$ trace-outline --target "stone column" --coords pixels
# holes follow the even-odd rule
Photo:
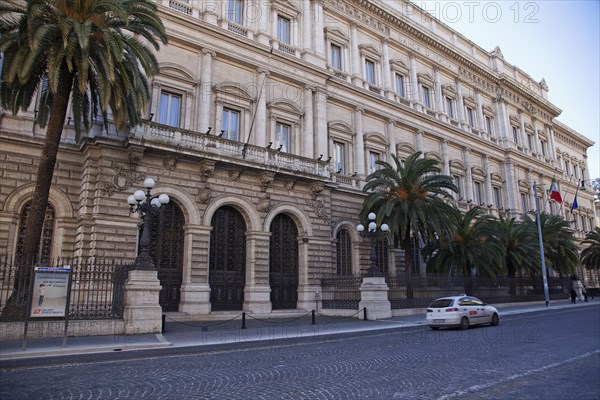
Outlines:
[[[303,127],[303,145],[302,156],[309,158],[315,158],[319,156],[314,154],[314,133],[313,98],[313,87],[307,85],[304,89],[304,104]]]
[[[359,310],[367,309],[367,320],[376,320],[388,318],[392,317],[391,309],[391,305],[388,299],[388,293],[389,289],[385,281],[385,277],[364,277],[360,289],[361,295],[361,299],[359,303]],[[364,313],[358,312],[358,319],[364,319]]]
[[[534,134],[534,141],[535,141],[534,145],[535,151],[538,155],[542,154],[540,147],[541,147],[541,144],[537,127],[537,120],[534,118],[532,118],[532,123]]]
[[[272,310],[272,305],[270,299],[271,288],[268,284],[268,264],[265,278],[265,271],[261,271],[260,267],[264,261],[257,255],[262,254],[260,249],[268,249],[268,245],[270,236],[269,232],[257,231],[259,232],[248,232],[246,236],[247,241],[246,262],[246,284],[244,290],[244,310],[256,313],[270,313]],[[266,262],[268,263],[268,253]]]
[[[469,201],[473,201],[473,189],[472,168],[470,152],[470,149],[466,148],[464,151],[464,160],[466,168],[465,187],[465,198]]]
[[[424,153],[423,140],[423,136],[424,132],[422,130],[419,130],[416,132],[415,143],[418,151]],[[422,157],[425,155],[423,154],[420,156]]]
[[[438,66],[434,66],[434,92],[435,90],[434,97],[434,107],[433,107],[437,114],[443,114],[444,108],[444,103],[442,99],[442,93],[440,73],[440,69]]]
[[[485,177],[485,184],[486,198],[484,202],[485,202],[486,206],[489,204],[493,204],[492,187],[491,176],[490,165],[490,161],[489,157],[486,156],[484,159],[484,168],[486,176]]]
[[[147,333],[160,333],[162,329],[162,309],[159,303],[159,295],[161,288],[160,282],[157,277],[157,271],[139,270],[134,270],[129,272],[129,276],[125,283],[125,305],[124,312],[125,334],[129,335]]]
[[[326,91],[321,88],[317,88],[315,92],[315,97],[314,114],[316,130],[314,134],[317,139],[316,152],[317,157],[322,153],[325,160],[329,157],[328,136],[327,113],[327,98]]]
[[[397,156],[396,151],[396,147],[395,126],[395,121],[391,120],[387,120],[387,134],[389,145],[389,153]],[[388,161],[392,161],[389,158]]]
[[[521,144],[524,149],[528,148],[529,144],[528,143],[526,131],[524,118],[523,111],[519,109],[518,111],[519,121],[519,131],[521,139]]]
[[[352,83],[356,85],[362,86],[362,82],[360,64],[360,54],[358,44],[358,40],[357,25],[353,22],[351,25],[351,46],[352,68],[351,72],[352,76]]]
[[[152,86],[151,103],[149,107],[151,116],[150,114],[148,117],[150,119],[154,122],[158,121],[159,107],[160,98],[161,92],[161,83],[154,81]]]
[[[355,126],[355,142],[354,146],[355,169],[359,176],[364,176],[366,173],[365,166],[365,162],[364,151],[365,153],[363,138],[362,116],[363,110],[361,109],[356,109],[354,114]]]
[[[442,143],[442,148],[443,168],[443,174],[450,176],[450,164],[448,154],[448,140],[444,140]]]
[[[184,271],[180,293],[180,297],[179,311],[189,314],[209,314],[211,310],[210,297],[210,287],[208,283],[208,259],[209,245],[208,241],[212,227],[197,225],[195,226],[187,225],[184,234],[184,249],[186,249],[184,256]]]
[[[410,91],[409,95],[413,103],[413,108],[417,108],[415,105],[420,103],[419,96],[419,87],[417,75],[416,57],[413,53],[409,53],[410,69],[410,85],[409,89]]]
[[[456,103],[457,114],[461,127],[466,128],[466,121],[465,114],[464,99],[461,82],[458,77],[455,81],[455,87],[457,95],[457,105]]]
[[[267,130],[266,122],[267,124],[266,115],[266,92],[265,88],[267,79],[269,74],[266,70],[258,70],[257,83],[257,104],[255,122],[253,129],[253,131],[248,134],[252,135],[250,143],[264,147],[268,144],[266,128]]]
[[[312,22],[310,6],[310,0],[302,0],[302,12],[301,16],[302,20],[302,43],[301,45],[302,53],[309,52],[313,52],[312,39]]]
[[[197,113],[199,121],[198,123],[197,130],[205,133],[210,125],[210,114],[212,102],[212,63],[213,59],[216,55],[216,53],[205,48],[202,52],[202,65],[200,89],[199,97],[197,102],[198,108]]]
[[[549,155],[552,160],[556,161],[556,150],[554,138],[554,132],[552,128],[552,126],[548,125],[547,128],[547,132],[549,148]]]
[[[270,39],[272,36],[268,31],[269,14],[267,8],[267,2],[260,2],[255,5],[255,14],[258,19],[257,24],[257,33],[256,38],[258,42],[264,45],[270,45]],[[224,1],[220,3],[225,7],[228,5]],[[275,23],[277,21],[275,18]]]
[[[324,21],[323,4],[323,0],[317,0],[313,2],[314,6],[314,17],[315,49],[316,54],[325,60],[324,41]]]
[[[389,49],[389,38],[385,37],[382,41],[382,48],[383,56],[382,62],[383,78],[384,92],[386,97],[393,100],[395,96],[394,92],[395,92],[392,86],[391,72],[390,68]]]
[[[478,128],[481,132],[486,130],[484,117],[483,106],[481,95],[481,94],[477,89],[476,94],[476,100],[477,108],[476,112],[477,114]]]

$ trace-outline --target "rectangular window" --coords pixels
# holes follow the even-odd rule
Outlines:
[[[405,97],[404,80],[405,80],[404,76],[400,74],[396,74],[396,91],[397,95],[401,97]]]
[[[501,189],[498,187],[494,187],[493,189],[493,193],[494,197],[495,207],[498,209],[502,208],[502,202]]]
[[[331,58],[330,63],[333,68],[341,71],[342,69],[342,48],[339,46],[335,44],[331,44]]]
[[[278,20],[277,39],[281,42],[285,43],[286,44],[290,44],[290,20],[284,17],[280,16],[278,16]]]
[[[593,218],[589,218],[589,227],[590,227],[589,231],[593,231],[594,229],[594,220]]]
[[[422,89],[423,103],[427,108],[431,108],[431,102],[430,93],[430,89],[426,86],[422,86]]]
[[[579,166],[575,165],[573,166],[573,170],[575,178],[579,179],[578,167]]]
[[[457,175],[454,175],[453,177],[454,183],[457,188],[456,198],[459,200],[462,200],[463,198],[461,183],[461,177]]]
[[[493,121],[492,117],[486,115],[485,118],[486,128],[489,135],[493,135]]]
[[[470,107],[467,107],[466,109],[467,117],[468,126],[475,127],[474,122],[474,109]]]
[[[475,181],[474,184],[474,193],[475,199],[474,199],[477,205],[483,205],[482,186],[480,182]]]
[[[528,197],[526,193],[521,193],[521,205],[522,211],[526,213],[527,212],[530,210]]]
[[[528,146],[528,148],[532,151],[534,150],[533,145],[533,138],[531,134],[527,134]]]
[[[225,108],[224,107],[222,115],[222,122],[223,138],[239,141],[240,123],[240,113],[237,111]]]
[[[335,172],[341,174],[345,173],[345,147],[343,143],[335,142],[333,144],[333,155],[332,159],[333,165]]]
[[[519,144],[519,131],[517,127],[513,126],[512,127],[512,131],[514,143]]]
[[[243,0],[228,0],[227,19],[230,21],[242,25],[243,7]]]
[[[369,84],[375,84],[375,63],[369,60],[365,60],[365,78]]]
[[[583,216],[581,216],[581,223],[582,229],[583,231],[587,231],[586,222],[586,218]]]
[[[548,148],[546,147],[547,145],[546,141],[542,140],[539,142],[541,143],[541,147],[542,155],[545,156],[546,156],[547,152],[546,149]]]
[[[570,164],[568,160],[565,160],[565,171],[567,175],[570,175]]]
[[[579,229],[579,225],[577,216],[575,215],[573,215],[573,217],[574,229],[577,230]]]
[[[166,92],[161,92],[160,99],[159,110],[158,123],[167,125],[175,127],[179,127],[180,122],[181,102],[181,97],[182,96]]]
[[[380,158],[380,154],[375,152],[369,152],[369,175],[379,169],[379,167],[376,163]]]
[[[451,118],[455,118],[454,111],[454,104],[453,106],[454,101],[452,98],[448,97],[445,98],[446,102],[446,107],[447,115]]]
[[[278,122],[276,125],[276,145],[279,150],[283,152],[290,152],[291,129],[291,125],[283,124]]]

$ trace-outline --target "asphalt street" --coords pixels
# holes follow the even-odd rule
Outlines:
[[[452,330],[430,331],[425,325],[291,339],[227,343],[222,345],[158,349],[123,353],[95,354],[26,360],[4,363],[0,373],[0,396],[3,400],[16,399],[339,399],[557,399],[596,400],[600,398],[600,304],[504,316],[498,327],[481,326],[464,331]]]

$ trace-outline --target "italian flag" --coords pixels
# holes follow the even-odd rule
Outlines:
[[[554,200],[560,204],[562,204],[562,198],[560,194],[555,180],[553,178],[550,188],[550,198]]]

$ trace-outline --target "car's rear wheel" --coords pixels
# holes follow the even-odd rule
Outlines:
[[[468,319],[467,317],[463,317],[461,320],[459,327],[460,330],[464,330],[468,329],[470,324]]]
[[[497,326],[499,323],[499,317],[497,313],[494,313],[492,316],[491,321],[492,322],[490,322],[492,326]]]
[[[436,326],[430,326],[430,329],[433,330],[437,330],[440,328]]]

